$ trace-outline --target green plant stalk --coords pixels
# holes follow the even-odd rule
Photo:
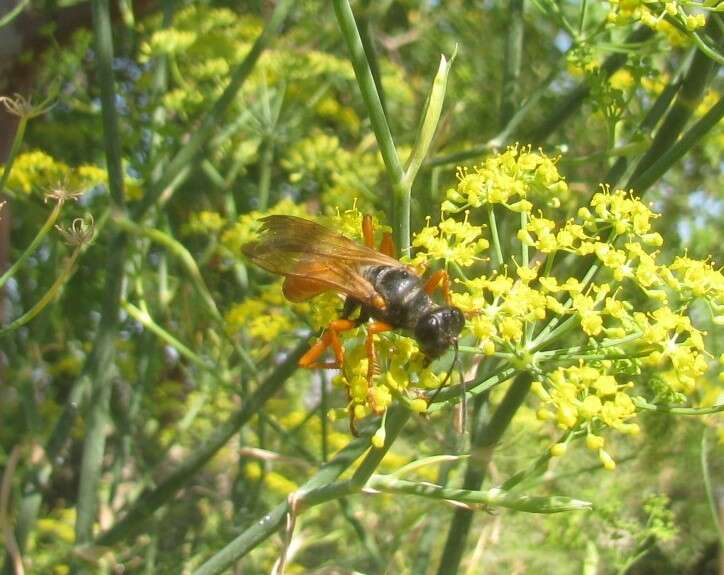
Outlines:
[[[498,232],[496,218],[493,205],[489,204],[486,206],[489,223],[491,236],[493,247],[493,251],[494,259],[492,263],[492,268],[499,268],[504,261],[499,237]]]
[[[433,499],[451,501],[474,505],[501,507],[529,513],[540,513],[545,514],[592,509],[592,503],[563,496],[538,497],[511,494],[498,488],[491,489],[486,491],[449,488],[429,483],[424,483],[390,478],[382,475],[373,475],[367,483],[366,488],[388,493],[412,495]]]
[[[706,134],[719,123],[724,115],[724,98],[720,97],[716,104],[693,126],[665,152],[645,171],[637,178],[630,182],[630,186],[642,194],[661,177],[679,160],[690,150],[703,139]]]
[[[33,253],[55,223],[61,211],[62,202],[57,202],[52,211],[39,231],[28,247],[21,255],[0,278],[0,290],[4,286],[7,281],[13,276],[29,256]]]
[[[532,381],[532,376],[527,373],[520,373],[513,381],[501,402],[489,420],[485,416],[480,416],[480,423],[471,441],[471,458],[467,465],[463,487],[467,490],[479,490],[485,477],[495,447],[528,394]],[[454,513],[437,573],[441,575],[452,575],[457,573],[473,517],[472,511],[457,508]]]
[[[1,28],[7,25],[19,15],[25,8],[29,4],[30,0],[21,0],[17,5],[4,16],[0,20],[0,28]],[[0,191],[2,188],[0,186]]]
[[[269,203],[271,176],[271,170],[274,157],[274,145],[271,138],[266,138],[262,145],[262,148],[260,161],[258,207],[259,211],[264,211],[268,208]]]
[[[639,397],[634,397],[632,400],[635,406],[639,409],[665,414],[700,416],[718,413],[724,411],[724,404],[719,404],[708,407],[697,408],[652,404]]]
[[[9,155],[4,167],[2,176],[0,178],[0,194],[5,193],[5,187],[15,160],[22,144],[27,125],[28,118],[24,116],[21,116],[18,123]]]
[[[152,185],[134,217],[137,220],[144,214],[163,196],[168,200],[167,188],[173,184],[181,173],[188,169],[189,165],[193,164],[194,159],[219,126],[224,124],[223,117],[239,91],[254,68],[260,56],[270,43],[273,37],[281,28],[295,2],[291,0],[281,0],[276,6],[269,21],[249,52],[241,63],[234,71],[226,88],[184,146],[180,149],[169,163],[161,176]]]
[[[123,309],[134,319],[140,323],[146,328],[157,336],[163,341],[178,351],[181,355],[185,357],[196,366],[216,377],[217,373],[216,368],[208,363],[189,348],[155,322],[147,312],[135,306],[129,302],[126,301],[122,303]]]
[[[386,117],[364,49],[360,35],[348,0],[333,0],[334,9],[343,36],[347,45],[358,85],[367,108],[372,126],[393,192],[391,207],[391,213],[396,245],[403,252],[410,247],[410,215],[411,187],[404,181],[404,174]]]
[[[523,0],[513,0],[509,3],[508,12],[508,19],[505,42],[504,62],[500,98],[500,123],[501,129],[508,125],[512,118],[519,103],[520,81],[519,81],[522,59],[522,52],[524,35],[523,16]]]
[[[343,491],[335,481],[341,474],[353,464],[356,459],[367,450],[367,454],[349,481],[359,489],[364,485],[388,450],[409,417],[409,412],[400,408],[392,408],[386,420],[386,439],[383,448],[370,448],[370,439],[374,429],[372,426],[349,444],[302,486],[294,495],[297,500],[304,500],[310,492],[315,494],[316,500],[314,504],[318,504],[343,496]],[[279,529],[290,511],[290,504],[288,498],[246,530],[198,568],[192,575],[215,575],[223,572]]]
[[[717,531],[720,548],[724,548],[724,531],[720,522],[717,502],[711,480],[708,462],[707,429],[705,426],[702,433],[701,448],[701,452],[700,461],[702,469],[702,477],[707,498],[708,505],[711,513],[713,522]]]
[[[63,269],[51,286],[32,308],[9,324],[0,330],[0,337],[4,336],[16,330],[29,322],[39,314],[56,296],[61,288],[68,280],[72,274],[75,262],[81,251],[80,245],[74,250]]]
[[[75,533],[75,544],[89,543],[93,537],[93,527],[95,523],[109,414],[109,406],[117,330],[127,242],[125,234],[115,232],[111,240],[106,273],[106,288],[102,304],[100,324],[89,363],[91,407],[87,425],[80,471]],[[98,65],[97,69],[100,86],[104,144],[112,209],[121,213],[125,212],[121,150],[117,113],[115,106],[115,91],[112,65],[113,55],[110,9],[108,0],[92,0],[93,25]]]
[[[265,402],[278,391],[297,368],[297,360],[308,350],[308,343],[304,340],[285,358],[246,400],[241,408],[227,418],[187,459],[176,465],[174,471],[155,487],[146,489],[130,506],[122,519],[97,538],[97,545],[111,545],[134,533],[143,526],[143,522],[190,480],[229,440],[244,425],[261,409]],[[160,464],[159,467],[167,467],[168,465]]]
[[[499,369],[495,374],[484,377],[480,380],[465,385],[465,396],[466,400],[471,400],[513,377],[519,370],[512,367]],[[439,392],[434,402],[428,406],[426,413],[433,413],[449,406],[448,403],[455,403],[462,401],[461,386],[459,383],[458,385],[447,387]]]
[[[680,134],[702,97],[715,68],[714,62],[703,52],[697,51],[692,59],[691,64],[684,78],[680,89],[672,105],[659,128],[649,149],[639,161],[625,187],[637,189],[636,184],[642,175],[652,167],[662,155],[668,151],[676,142]],[[710,17],[707,27],[718,37],[716,22],[716,17]]]

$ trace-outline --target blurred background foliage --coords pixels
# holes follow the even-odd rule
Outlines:
[[[280,284],[244,263],[239,247],[254,237],[256,219],[267,212],[333,216],[354,207],[386,221],[391,189],[337,19],[328,2],[297,1],[201,147],[154,198],[151,192],[180,148],[192,138],[269,21],[275,2],[208,2],[119,3],[113,12],[114,73],[127,213],[120,318],[113,330],[111,362],[99,364],[110,390],[97,496],[96,536],[116,525],[139,495],[155,487],[239,412],[255,389],[340,306],[331,295],[307,304],[289,304],[281,295]],[[21,15],[0,29],[0,37],[31,27],[40,49],[24,46],[7,66],[1,92],[53,103],[49,110],[30,120],[5,186],[0,272],[20,256],[45,224],[55,202],[46,194],[60,188],[84,193],[64,203],[57,223],[67,228],[75,217],[95,217],[95,239],[83,249],[56,298],[32,321],[0,338],[0,462],[8,485],[1,511],[5,546],[14,526],[27,573],[190,573],[285,498],[352,439],[345,419],[329,417],[347,401],[326,372],[296,371],[244,420],[245,425],[199,469],[190,470],[159,509],[107,547],[73,548],[80,541],[77,520],[81,466],[93,395],[92,355],[105,321],[102,301],[114,283],[106,264],[118,250],[108,190],[97,54],[84,3],[30,1]],[[412,189],[412,231],[438,220],[446,191],[456,184],[456,166],[471,166],[510,143],[543,147],[569,184],[561,209],[571,217],[585,205],[620,157],[631,166],[652,145],[651,130],[639,128],[665,87],[688,71],[706,16],[713,22],[707,41],[722,37],[717,2],[550,1],[386,1],[352,3],[401,160],[409,155],[440,56],[457,53],[449,77],[445,104],[430,154]],[[717,418],[646,413],[639,436],[616,439],[617,471],[606,472],[593,454],[554,458],[522,484],[528,494],[565,494],[594,503],[594,511],[541,515],[496,510],[475,512],[459,573],[717,573],[720,535],[714,524],[702,474],[702,436]],[[431,573],[437,570],[453,508],[441,501],[389,494],[352,497],[312,508],[298,518],[287,573]],[[680,254],[722,262],[722,124],[717,124],[646,192],[645,198],[660,215],[654,228],[666,238],[664,258]],[[21,316],[52,287],[73,250],[53,228],[1,291],[2,326]],[[556,431],[537,420],[534,401],[521,407],[498,447],[489,473],[491,487],[533,464],[556,439]],[[466,439],[453,429],[451,409],[412,418],[380,465],[384,473],[427,455],[464,452]],[[284,534],[277,533],[236,564],[236,573],[268,573],[279,556]],[[716,60],[691,108],[692,123],[703,117],[721,96]],[[418,479],[459,486],[464,469],[459,461],[417,469]],[[693,394],[693,405],[714,405],[721,392],[715,364]],[[708,464],[714,487],[722,475],[722,425],[710,435]],[[713,365],[721,352],[721,332],[701,314]],[[59,35],[58,13],[79,9],[71,34]],[[2,134],[6,161],[17,119],[5,114]],[[509,64],[511,29],[522,35],[517,66]],[[603,64],[613,57],[621,61],[612,73]],[[10,554],[4,572],[14,572]]]

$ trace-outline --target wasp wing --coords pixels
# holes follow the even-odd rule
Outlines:
[[[286,297],[292,301],[303,301],[323,292],[333,290],[350,296],[359,301],[375,307],[384,307],[384,301],[372,285],[361,273],[361,269],[369,265],[402,266],[399,261],[367,247],[314,222],[293,216],[274,215],[261,219],[262,226],[259,240],[243,246],[243,252],[251,261],[270,272],[285,276],[284,291]]]

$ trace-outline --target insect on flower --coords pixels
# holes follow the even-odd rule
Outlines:
[[[386,233],[377,251],[374,247],[372,218],[367,214],[362,220],[364,246],[313,221],[291,216],[273,215],[262,219],[261,239],[243,246],[243,253],[253,262],[267,271],[284,276],[283,293],[291,302],[301,302],[327,291],[335,291],[347,297],[340,318],[331,322],[321,337],[299,360],[300,367],[344,369],[344,350],[339,337],[340,333],[367,323],[366,351],[368,358],[367,379],[370,383],[376,371],[373,335],[387,331],[400,330],[410,333],[418,343],[424,355],[430,360],[441,356],[453,345],[457,354],[457,341],[466,321],[460,309],[450,305],[448,276],[445,271],[436,271],[425,281],[413,270],[393,257],[394,247],[391,236]],[[442,289],[445,305],[439,305],[430,296],[438,286]],[[329,346],[334,351],[335,362],[318,362]],[[349,319],[358,308],[360,312],[357,319]],[[445,385],[450,372],[440,386]]]

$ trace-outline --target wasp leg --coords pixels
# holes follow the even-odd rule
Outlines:
[[[374,234],[373,221],[371,215],[365,214],[362,221],[362,229],[364,241],[364,245],[369,248],[374,248]]]
[[[374,345],[374,335],[383,332],[392,331],[395,327],[383,322],[376,321],[371,323],[367,326],[366,349],[368,361],[367,378],[368,388],[371,388],[372,380],[376,370],[377,364],[376,352]],[[367,397],[370,401],[370,406],[376,414],[379,411],[372,400],[370,396]]]
[[[365,246],[369,248],[374,248],[374,229],[372,217],[368,214],[363,216],[362,227],[364,242]],[[395,248],[394,241],[391,234],[389,232],[385,232],[379,246],[378,251],[390,257],[395,257]]]
[[[342,369],[344,364],[344,350],[338,336],[339,333],[353,329],[358,326],[356,322],[348,319],[341,319],[330,322],[321,338],[299,359],[298,365],[303,368]],[[331,346],[335,356],[335,362],[317,363],[316,360]]]
[[[449,277],[446,271],[442,270],[434,272],[426,282],[424,286],[424,290],[427,294],[431,294],[439,284],[442,290],[444,299],[447,304],[450,304]]]
[[[389,256],[394,258],[396,250],[394,242],[392,236],[389,232],[385,232],[379,246],[379,251],[385,255]]]

